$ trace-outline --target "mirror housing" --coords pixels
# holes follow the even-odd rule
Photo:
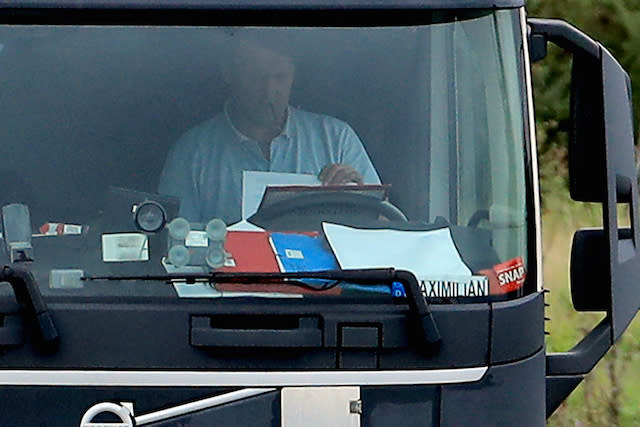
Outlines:
[[[571,295],[574,308],[580,312],[607,312],[611,306],[611,293],[608,286],[602,286],[603,283],[610,283],[608,250],[607,237],[602,229],[587,229],[576,232],[573,237],[570,268]]]
[[[572,76],[570,116],[571,126],[569,142],[570,193],[572,198],[577,201],[607,203],[608,190],[616,190],[618,203],[630,203],[632,194],[632,181],[636,181],[634,155],[634,144],[630,80],[627,74],[609,52],[601,48],[601,54],[599,58],[583,54],[574,54]],[[608,174],[614,178],[614,182],[609,183]]]

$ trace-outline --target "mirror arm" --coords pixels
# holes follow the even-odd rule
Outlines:
[[[585,54],[596,58],[600,58],[600,44],[582,32],[565,21],[557,19],[547,19],[529,18],[527,21],[531,31],[531,37],[535,40],[541,36],[547,41],[550,41],[562,48],[574,54]]]
[[[611,319],[605,318],[578,343],[572,349],[567,352],[549,354],[546,359],[546,372],[547,376],[563,376],[584,375],[590,372],[601,358],[605,355],[611,345],[610,339],[611,329]]]

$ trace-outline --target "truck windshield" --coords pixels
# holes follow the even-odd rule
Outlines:
[[[376,297],[402,296],[402,287],[305,281],[323,291],[281,283],[173,284],[156,281],[87,281],[80,278],[179,274],[289,272],[395,267],[415,273],[424,294],[434,302],[461,302],[519,297],[535,289],[527,283],[529,233],[525,171],[527,130],[521,21],[518,10],[476,11],[426,14],[424,25],[384,27],[328,27],[0,26],[0,125],[3,159],[0,169],[3,240],[1,255],[5,264],[20,263],[34,272],[44,296],[92,297],[292,297],[337,299],[348,294]]]

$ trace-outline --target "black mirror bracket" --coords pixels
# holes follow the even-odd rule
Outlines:
[[[529,18],[527,21],[529,25],[529,36],[537,50],[546,52],[546,43],[551,42],[572,53],[585,53],[592,56],[599,56],[600,44],[575,27],[565,21],[557,19],[545,19]],[[537,60],[544,57],[531,58]]]

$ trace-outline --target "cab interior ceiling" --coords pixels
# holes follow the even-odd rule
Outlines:
[[[109,28],[92,31],[80,28],[19,28],[15,31],[0,27],[0,42],[5,46],[0,53],[0,125],[2,130],[4,162],[0,169],[3,186],[2,203],[20,201],[30,204],[33,215],[45,210],[60,219],[83,220],[101,206],[108,184],[153,192],[169,148],[184,131],[219,112],[227,95],[218,65],[220,58],[202,29],[189,31],[143,30],[132,28]],[[414,220],[427,220],[428,175],[428,103],[416,96],[416,90],[428,91],[425,60],[412,51],[419,33],[402,31],[362,32],[346,44],[337,31],[325,39],[301,38],[294,59],[298,65],[290,104],[311,111],[332,115],[350,123],[364,143],[383,181],[392,184],[391,198]],[[407,126],[407,117],[416,117],[418,110],[425,126]],[[415,205],[425,206],[421,211]]]

